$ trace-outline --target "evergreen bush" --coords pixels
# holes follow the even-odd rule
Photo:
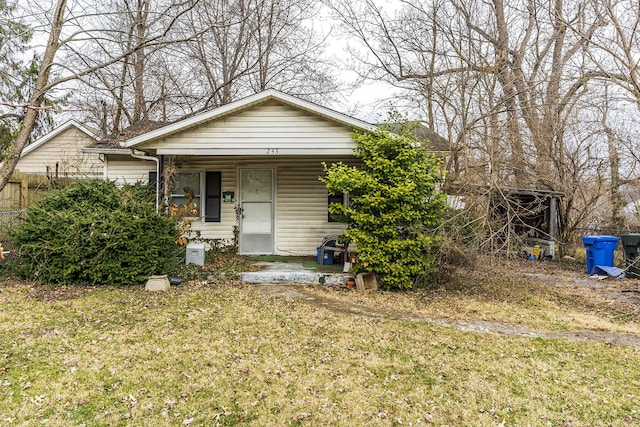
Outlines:
[[[350,204],[332,203],[329,207],[330,213],[348,225],[345,235],[346,240],[356,242],[358,249],[358,261],[354,271],[367,271],[376,273],[386,288],[411,288],[416,280],[425,275],[434,264],[440,240],[433,230],[442,222],[446,197],[438,191],[438,185],[442,177],[439,162],[414,138],[409,122],[382,127],[371,133],[356,133],[354,137],[356,142],[355,156],[362,160],[362,165],[354,166],[338,163],[325,167],[326,176],[320,178],[326,185],[330,195],[349,193]]]
[[[119,186],[110,181],[94,179],[79,181],[69,187],[51,192],[35,206],[28,208],[26,218],[10,233],[20,249],[15,272],[26,278],[36,279],[46,283],[132,285],[142,283],[149,275],[162,274],[175,269],[182,260],[179,253],[185,250],[174,243],[179,234],[175,219],[167,218],[155,212],[154,193],[150,187],[142,184]]]

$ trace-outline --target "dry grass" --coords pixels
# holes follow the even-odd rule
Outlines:
[[[586,329],[613,332],[626,332],[640,334],[640,305],[632,305],[625,302],[623,290],[640,290],[640,280],[629,280],[619,281],[612,278],[600,281],[589,278],[582,270],[582,266],[562,265],[555,263],[534,263],[524,260],[486,259],[479,261],[475,269],[460,269],[430,287],[407,292],[381,292],[356,295],[339,288],[321,287],[312,289],[313,293],[343,301],[356,301],[364,307],[382,307],[386,309],[419,314],[430,317],[460,320],[478,320],[514,323],[551,331],[570,331]]]
[[[368,318],[323,309],[303,302],[265,295],[249,286],[186,284],[164,293],[149,293],[140,289],[92,288],[47,288],[12,282],[0,286],[0,424],[9,426],[138,425],[307,425],[311,426],[392,425],[639,425],[640,379],[636,371],[640,363],[640,348],[563,340],[543,340],[470,333],[413,322]],[[458,288],[434,291],[433,297],[413,298],[408,294],[369,294],[359,297],[363,304],[386,304],[428,312],[432,304],[442,310],[463,312],[452,301],[462,295],[468,303],[476,299],[476,308],[463,313],[481,318],[497,299],[506,298],[506,308],[485,316],[492,318],[517,312],[518,300],[527,313],[552,311],[568,308],[589,318],[601,318],[602,313],[589,314],[591,309],[553,295],[549,303],[542,292],[534,291],[529,298],[522,288],[507,298],[504,291],[489,292],[493,282],[482,285],[477,281],[474,292]],[[323,290],[343,299],[356,294]],[[554,324],[555,320],[543,320],[542,325]],[[632,323],[614,325],[632,328]],[[570,321],[568,327],[584,321]],[[480,275],[473,280],[491,279]]]

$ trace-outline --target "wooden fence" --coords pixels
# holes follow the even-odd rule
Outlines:
[[[5,210],[24,209],[45,196],[51,187],[51,181],[47,176],[31,174],[26,174],[19,172],[15,172],[12,176],[9,182],[0,193],[0,210]]]

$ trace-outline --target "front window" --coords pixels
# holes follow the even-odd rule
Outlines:
[[[201,196],[200,173],[181,173],[177,173],[175,187],[172,191],[171,196],[170,211],[172,215],[184,217],[199,217],[201,210]]]

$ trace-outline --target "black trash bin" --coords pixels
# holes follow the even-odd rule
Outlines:
[[[640,278],[640,260],[636,260],[639,254],[640,242],[640,234],[625,234],[621,236],[623,248],[624,248],[626,261],[626,265],[628,269],[626,276],[632,278]]]

